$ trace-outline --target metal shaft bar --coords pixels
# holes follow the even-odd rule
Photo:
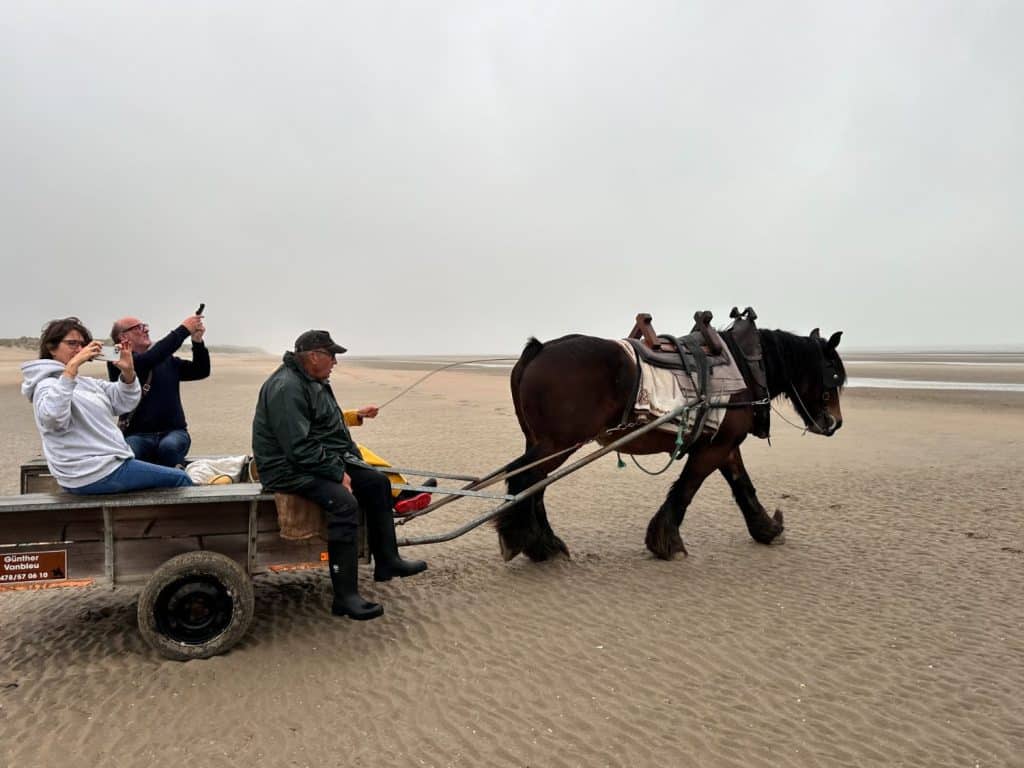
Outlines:
[[[398,540],[398,546],[407,546],[445,542],[461,536],[487,522],[502,512],[538,492],[552,483],[592,462],[643,434],[657,428],[663,424],[676,418],[693,405],[684,404],[665,415],[592,452],[586,456],[567,466],[560,469],[517,494],[513,499],[451,531],[440,534],[417,537],[402,538]]]
[[[432,503],[424,509],[396,519],[395,521],[396,525],[403,525],[415,518],[434,511],[440,507],[450,503],[460,498],[454,495],[448,495]],[[489,486],[504,479],[505,467],[502,466],[481,478],[464,486],[461,490],[475,490]]]
[[[499,494],[466,489],[446,489],[434,486],[422,486],[403,484],[393,484],[393,488],[401,490],[408,490],[412,491],[433,493],[445,495],[464,496],[508,500],[512,500],[515,496],[508,494]]]
[[[461,526],[445,533],[418,537],[398,538],[397,543],[399,547],[443,542],[457,538],[487,522],[499,513],[519,502],[509,501],[488,512],[483,514]]]
[[[442,479],[446,479],[468,481],[477,481],[481,479],[477,476],[437,472],[436,471],[404,468],[391,466],[385,467],[380,467],[374,466],[373,468],[385,473],[393,473],[427,477],[434,477]]]

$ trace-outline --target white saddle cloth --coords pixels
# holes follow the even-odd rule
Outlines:
[[[659,368],[637,359],[637,355],[631,344],[625,340],[618,340],[631,358],[638,364],[640,371],[640,382],[634,412],[640,420],[649,421],[660,417],[687,403],[697,403],[696,385],[699,381],[695,373],[692,378],[681,370]],[[739,370],[728,348],[723,348],[722,354],[729,362],[711,367],[708,379],[708,401],[713,405],[727,402],[733,394],[745,391],[747,387]],[[718,408],[710,408],[704,426],[704,432],[716,432],[726,410]],[[679,421],[665,423],[660,429],[673,432],[678,430]]]

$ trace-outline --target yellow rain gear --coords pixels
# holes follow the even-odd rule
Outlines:
[[[364,461],[371,466],[382,467],[392,467],[391,463],[361,444],[356,444]],[[357,411],[353,409],[343,411],[344,420],[346,425],[351,427],[359,426],[363,423],[363,419],[359,416]],[[397,473],[385,473],[392,484],[392,497],[397,497],[401,491],[393,487],[397,483],[407,483],[406,479],[401,475]]]

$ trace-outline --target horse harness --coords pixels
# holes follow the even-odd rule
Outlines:
[[[735,306],[730,313],[733,323],[719,334],[711,325],[712,315],[711,311],[701,311],[694,314],[695,324],[689,335],[678,337],[654,333],[651,314],[641,313],[636,316],[636,322],[627,340],[634,351],[637,373],[633,388],[633,395],[617,429],[627,427],[641,384],[640,361],[658,368],[682,370],[692,383],[697,394],[694,428],[690,433],[694,438],[702,432],[711,408],[736,408],[752,406],[754,413],[753,435],[764,438],[770,437],[770,405],[766,373],[759,334],[755,325],[756,313],[750,306],[741,313]],[[712,366],[726,361],[724,354],[725,347],[734,360],[754,402],[712,404],[707,397]],[[681,427],[674,458],[678,459],[689,446],[682,442],[685,423]]]
[[[752,307],[747,307],[741,312],[734,306],[730,312],[730,317],[733,321],[722,334],[749,388],[754,402],[752,434],[760,438],[770,438],[770,417],[771,411],[766,369],[761,344],[760,335],[755,324],[757,315]]]

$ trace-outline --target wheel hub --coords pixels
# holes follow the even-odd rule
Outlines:
[[[205,644],[226,630],[230,622],[234,606],[232,597],[220,582],[210,577],[190,576],[171,583],[161,591],[154,608],[157,625],[161,632],[177,642],[193,645]]]

